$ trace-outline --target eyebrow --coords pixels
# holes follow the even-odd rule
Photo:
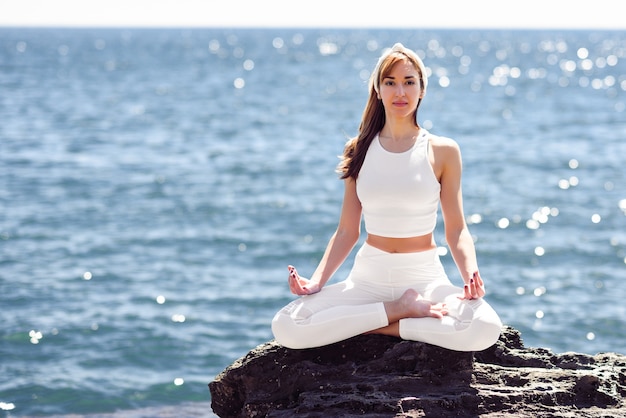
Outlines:
[[[417,78],[413,75],[407,75],[409,76],[405,76],[404,79],[410,79]],[[396,78],[390,75],[387,76],[383,77],[383,79],[394,79]]]

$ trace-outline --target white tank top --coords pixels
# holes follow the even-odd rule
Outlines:
[[[372,141],[357,179],[357,194],[361,202],[366,231],[370,234],[395,238],[404,238],[424,235],[433,232],[435,228],[440,197],[440,186],[428,157],[429,143],[428,138],[430,134],[422,128],[413,148],[401,153],[389,152],[382,147],[378,135]]]

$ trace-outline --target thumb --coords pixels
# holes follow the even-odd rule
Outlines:
[[[471,295],[470,288],[468,284],[465,284],[464,287],[463,297],[459,298],[462,299],[471,299]]]

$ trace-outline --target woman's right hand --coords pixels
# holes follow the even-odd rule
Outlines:
[[[296,295],[302,296],[317,293],[321,290],[319,283],[313,282],[311,280],[301,277],[293,266],[288,266],[289,274],[288,281],[291,292]]]

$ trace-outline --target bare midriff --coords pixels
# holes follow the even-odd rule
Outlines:
[[[433,234],[431,233],[425,235],[406,238],[398,238],[386,237],[370,234],[369,233],[366,241],[368,244],[383,251],[390,253],[408,253],[426,251],[436,248],[436,245],[434,241]]]

